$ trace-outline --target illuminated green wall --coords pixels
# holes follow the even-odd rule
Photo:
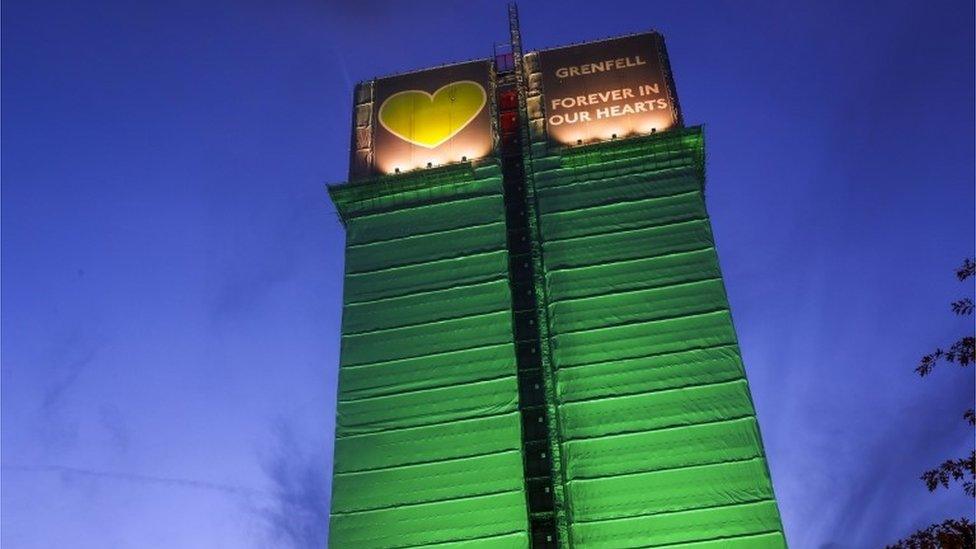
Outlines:
[[[550,337],[545,354],[556,387],[549,396],[558,413],[559,474],[565,481],[556,501],[565,518],[562,547],[597,548],[648,546],[758,548],[785,547],[782,531],[704,204],[704,148],[699,128],[537,155],[533,164],[536,253],[543,271],[539,300]],[[347,228],[345,291],[330,546],[340,548],[424,546],[505,548],[529,546],[505,230],[501,171],[491,162],[483,167],[455,166],[331,187],[330,191]]]
[[[330,548],[403,547],[479,538],[478,547],[527,547],[525,494],[523,488],[518,397],[513,344],[501,173],[491,165],[475,171],[462,166],[331,188],[331,192],[348,228],[330,540]]]
[[[654,136],[567,150],[565,154],[541,158],[533,165],[545,276],[570,530],[573,547],[638,547],[722,540],[692,547],[781,547],[785,545],[704,202],[704,150],[699,127]]]

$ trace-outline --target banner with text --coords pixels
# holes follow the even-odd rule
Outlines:
[[[656,32],[548,50],[539,52],[547,133],[551,144],[573,145],[665,130],[680,123],[680,116],[673,94],[674,90],[664,52],[663,38]]]

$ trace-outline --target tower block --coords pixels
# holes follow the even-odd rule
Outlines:
[[[784,535],[717,256],[705,200],[705,152],[702,128],[684,126],[662,36],[654,32],[523,54],[517,15],[512,9],[512,42],[488,59],[365,81],[355,91],[349,181],[328,187],[347,234],[330,539],[332,548],[581,548],[668,547],[754,549],[785,548]]]

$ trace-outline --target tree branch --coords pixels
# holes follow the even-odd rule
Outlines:
[[[976,539],[976,526],[966,518],[948,519],[940,524],[934,524],[916,532],[910,536],[891,545],[888,545],[886,549],[931,549],[935,548],[952,549],[965,549],[972,548]]]
[[[969,258],[965,258],[963,262],[962,266],[956,270],[956,275],[959,280],[963,281],[970,277],[976,275],[976,262]]]
[[[973,301],[969,298],[963,298],[956,301],[951,304],[951,307],[954,313],[961,316],[972,315],[974,311],[974,305]]]
[[[966,458],[961,458],[957,460],[947,460],[936,468],[925,472],[920,477],[925,483],[929,491],[935,491],[940,486],[948,489],[950,481],[962,481],[964,492],[971,497],[976,497],[976,449]]]
[[[922,358],[915,370],[922,377],[931,373],[937,363],[941,360],[952,363],[957,363],[963,367],[976,363],[976,337],[970,336],[966,336],[951,345],[948,351],[939,348]]]

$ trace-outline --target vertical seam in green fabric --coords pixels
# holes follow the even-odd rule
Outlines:
[[[538,214],[539,210],[533,174],[534,170],[530,138],[526,130],[523,135],[527,145],[523,150],[523,164],[526,168],[525,173],[527,217],[531,234],[532,254],[534,266],[534,285],[536,296],[536,315],[539,328],[540,349],[544,383],[551,459],[552,475],[554,482],[554,492],[556,523],[560,545],[568,548],[572,547],[572,539],[569,530],[569,519],[568,515],[571,511],[569,492],[566,488],[565,466],[561,449],[562,436],[559,419],[556,392],[556,383],[550,335],[551,331],[550,319],[548,312],[549,304],[542,244],[542,238]]]

